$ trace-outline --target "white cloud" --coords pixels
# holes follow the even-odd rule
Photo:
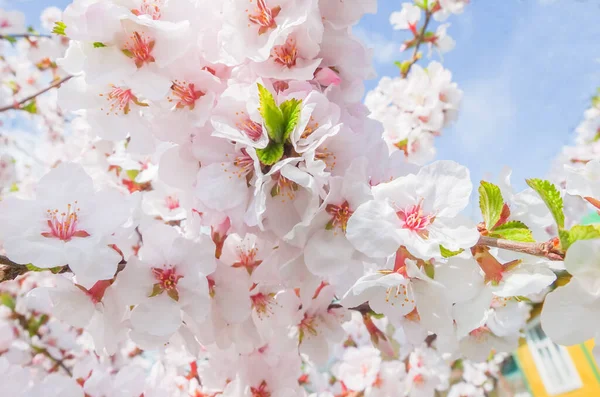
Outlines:
[[[355,27],[352,32],[369,48],[373,50],[373,59],[375,63],[382,64],[390,63],[400,58],[400,44],[392,40],[388,39],[380,33],[366,30],[362,27]]]

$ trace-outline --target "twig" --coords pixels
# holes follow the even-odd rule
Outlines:
[[[52,36],[48,34],[40,34],[28,33],[24,33],[22,34],[14,34],[0,35],[0,39],[15,39],[24,38],[28,39],[33,38],[51,38]]]
[[[18,264],[12,261],[8,258],[6,256],[0,255],[0,282],[11,280],[13,280],[19,276],[27,272],[28,268],[24,265]]]
[[[73,77],[72,75],[69,75],[52,84],[44,89],[21,100],[17,102],[10,106],[0,107],[0,112],[11,110],[19,110],[20,106],[31,100],[35,99],[38,96],[54,88],[59,87],[63,83],[67,81]]]
[[[42,354],[51,360],[55,365],[54,368],[59,367],[63,369],[70,377],[72,377],[72,373],[70,369],[63,363],[64,359],[58,359],[51,355],[46,348],[42,348],[36,347],[34,345],[34,349],[39,353]]]
[[[544,257],[549,260],[554,261],[560,261],[564,260],[564,253],[556,250],[551,242],[537,243],[539,242],[531,243],[519,242],[485,236],[481,236],[476,246],[481,246],[494,247],[511,251],[518,252],[540,257]]]
[[[425,14],[425,20],[423,25],[416,38],[416,42],[413,53],[408,65],[405,69],[401,74],[402,78],[406,78],[408,75],[412,67],[419,59],[418,53],[421,45],[425,40],[425,36],[427,28],[431,20],[433,13],[432,11],[427,10]]]

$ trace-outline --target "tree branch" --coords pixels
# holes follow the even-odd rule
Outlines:
[[[416,38],[416,42],[413,53],[408,65],[405,70],[401,74],[402,78],[406,78],[408,75],[412,67],[419,59],[419,49],[425,39],[425,35],[428,26],[431,20],[433,12],[428,10],[425,13],[425,20],[423,25]]]
[[[12,261],[8,258],[6,256],[0,255],[0,282],[11,280],[13,280],[19,276],[27,272],[28,268],[24,265],[18,264]]]
[[[63,363],[64,359],[58,359],[51,355],[46,348],[41,348],[33,346],[32,346],[36,352],[45,356],[49,359],[54,363],[54,368],[58,368],[59,367],[63,369],[70,377],[72,377],[72,373],[70,369]]]
[[[17,102],[10,106],[0,107],[0,112],[11,110],[19,110],[20,106],[31,100],[35,99],[37,96],[41,95],[50,90],[59,87],[63,83],[71,79],[73,76],[69,75],[53,83],[49,86],[44,89],[21,100]]]
[[[558,250],[556,250],[551,242],[537,243],[539,242],[529,243],[519,242],[485,236],[481,236],[476,246],[494,247],[506,250],[523,253],[531,255],[545,258],[552,261],[560,261],[564,260],[564,253]]]
[[[25,33],[21,34],[14,34],[0,35],[0,39],[9,39],[7,40],[23,38],[29,39],[32,38],[50,38],[53,36],[46,34],[28,33]]]

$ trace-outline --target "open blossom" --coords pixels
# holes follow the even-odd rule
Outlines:
[[[439,244],[453,251],[473,247],[479,238],[477,231],[470,227],[468,222],[457,216],[466,207],[472,187],[467,169],[451,161],[439,161],[421,169],[417,175],[413,174],[398,178],[391,182],[379,184],[373,188],[374,200],[369,201],[359,207],[348,222],[347,237],[358,250],[371,257],[386,257],[394,254],[402,244],[412,252],[426,258],[439,256]]]
[[[98,280],[111,279],[114,275],[121,257],[115,249],[110,246],[113,242],[111,236],[120,229],[127,226],[131,215],[133,200],[114,189],[98,191],[94,189],[93,182],[80,165],[63,163],[42,178],[36,188],[34,199],[27,200],[10,197],[0,203],[0,218],[4,226],[0,232],[7,253],[17,263],[31,263],[38,267],[49,268],[68,265],[77,276],[80,284],[91,286]]]

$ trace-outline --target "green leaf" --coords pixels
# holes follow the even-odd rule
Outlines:
[[[259,106],[259,111],[263,119],[268,135],[273,142],[282,143],[284,142],[283,137],[285,129],[285,119],[282,111],[277,105],[273,96],[266,88],[259,83],[258,85],[260,108]]]
[[[2,38],[14,45],[17,41],[17,40],[14,36],[8,35],[3,35]]]
[[[440,250],[442,257],[447,258],[449,258],[460,254],[460,253],[464,252],[464,249],[461,249],[457,251],[452,251],[448,249],[447,250],[444,246],[440,245]]]
[[[493,229],[493,230],[490,234],[491,237],[507,239],[508,240],[523,242],[535,242],[531,232],[527,226],[523,223],[519,221],[509,221]]]
[[[94,48],[99,48],[106,47],[106,45],[104,43],[100,42],[94,42],[93,45]]]
[[[570,245],[571,244],[569,231],[563,229],[559,229],[558,232],[559,237],[561,245],[562,250],[567,250]]]
[[[592,225],[575,225],[569,230],[568,234],[568,238],[565,238],[565,242],[563,244],[563,240],[561,237],[561,245],[563,250],[567,250],[573,243],[579,240],[588,240],[593,239],[600,238],[600,232],[597,228]]]
[[[494,227],[499,220],[501,216],[504,204],[503,198],[499,187],[491,183],[482,180],[479,189],[479,203],[483,218],[487,229],[490,230]]]
[[[34,99],[22,106],[21,107],[20,109],[29,113],[33,114],[37,114],[37,107],[36,100]]]
[[[283,115],[285,122],[285,128],[283,133],[282,142],[286,142],[291,134],[294,130],[298,124],[300,118],[301,110],[302,100],[295,99],[291,99],[284,102],[280,105],[280,109]]]
[[[257,155],[261,163],[268,166],[277,163],[283,156],[284,150],[284,146],[282,143],[278,143],[270,141],[266,148],[262,149],[256,149]]]
[[[172,299],[177,302],[179,301],[179,295],[177,289],[170,289],[167,291],[167,295]]]
[[[65,30],[67,26],[66,25],[64,22],[60,21],[56,22],[55,21],[54,29],[53,27],[52,33],[59,35],[66,36]]]
[[[2,293],[0,296],[0,304],[4,305],[5,306],[14,311],[15,307],[16,307],[14,298],[9,294],[7,293]]]
[[[538,193],[549,209],[557,224],[559,229],[564,229],[564,225],[565,219],[563,209],[563,200],[554,184],[546,180],[536,179],[528,179],[526,182],[530,187]]]
[[[139,175],[140,171],[138,170],[127,170],[126,173],[130,180],[135,181],[136,177]]]

